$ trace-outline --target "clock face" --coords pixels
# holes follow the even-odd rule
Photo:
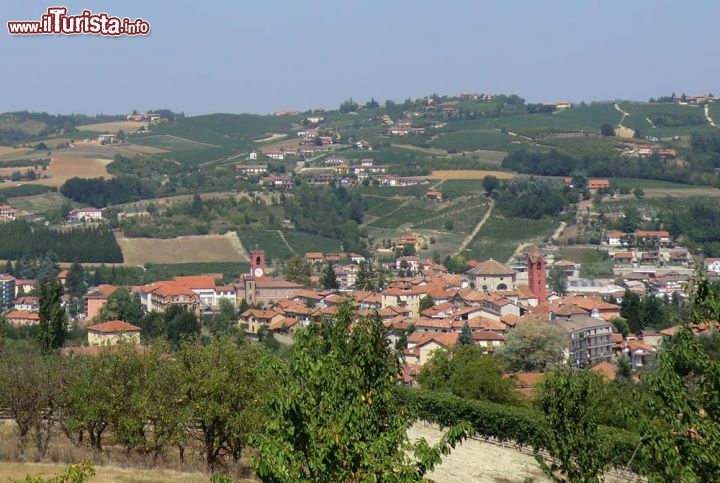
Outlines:
[[[262,277],[263,275],[263,269],[260,267],[256,267],[254,270],[254,275],[257,277]]]

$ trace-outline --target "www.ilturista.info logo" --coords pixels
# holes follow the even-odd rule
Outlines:
[[[140,18],[134,20],[111,16],[106,13],[93,13],[89,10],[85,10],[79,15],[67,15],[68,11],[67,7],[50,7],[39,21],[7,21],[9,35],[78,35],[85,34],[107,36],[129,36],[146,35],[150,34],[150,23]]]

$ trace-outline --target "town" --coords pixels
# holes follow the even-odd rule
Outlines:
[[[720,63],[712,61],[719,4],[680,6],[616,2],[369,2],[352,4],[218,2],[167,7],[161,2],[106,2],[102,14],[69,6],[39,10],[28,1],[7,5],[7,36],[0,36],[7,72],[0,104],[0,481],[41,483],[468,482],[715,482],[720,476],[720,123]],[[111,32],[93,25],[110,19],[123,26]]]

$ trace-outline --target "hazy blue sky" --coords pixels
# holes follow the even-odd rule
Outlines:
[[[641,100],[675,91],[691,93],[720,92],[719,30],[720,4],[717,0],[675,1],[653,0],[444,0],[282,1],[262,0],[172,1],[149,0],[43,2],[35,0],[2,0],[0,48],[3,69],[0,73],[0,112],[23,109],[53,112],[113,113],[164,107],[192,114],[215,112],[269,112],[280,109],[335,107],[344,99],[401,99],[433,93],[450,94],[466,91],[517,94],[534,101],[634,99]],[[151,22],[152,35],[139,38],[55,37],[12,37],[7,34],[6,20],[37,20],[49,5],[66,5],[74,15],[85,8],[122,17],[142,17]]]

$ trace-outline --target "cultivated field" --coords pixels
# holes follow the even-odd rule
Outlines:
[[[129,238],[118,236],[117,240],[122,250],[126,265],[165,264],[170,264],[206,262],[243,262],[248,260],[247,255],[237,236],[233,233],[228,233],[224,235],[209,235],[180,237],[171,239],[139,238]]]
[[[160,134],[158,135],[154,135],[130,138],[130,142],[139,145],[161,149],[168,151],[174,151],[193,150],[207,148],[216,148],[221,146],[187,139],[177,136],[165,134]]]
[[[488,176],[494,176],[499,179],[511,179],[518,176],[514,173],[502,171],[482,170],[438,170],[432,172],[430,177],[433,179],[445,180],[452,179],[464,180],[465,179],[482,179]]]
[[[115,133],[120,130],[122,130],[127,133],[136,131],[142,127],[148,124],[144,122],[128,121],[114,121],[112,122],[98,123],[78,126],[78,130],[82,131],[103,132],[107,131],[111,133]]]
[[[36,157],[31,154],[34,150],[31,148],[17,148],[6,146],[0,146],[0,161],[15,159],[19,157],[27,157],[31,158],[38,157],[43,157],[42,153],[38,154]]]

